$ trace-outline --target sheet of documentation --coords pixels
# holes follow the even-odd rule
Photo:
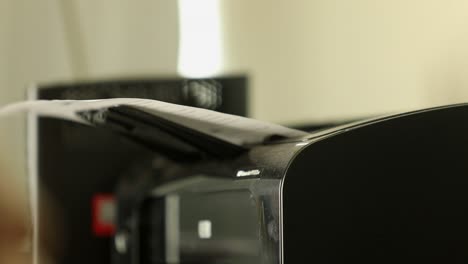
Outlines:
[[[307,133],[275,124],[248,118],[226,114],[204,109],[167,103],[155,100],[145,99],[121,98],[113,99],[87,100],[46,100],[24,101],[10,104],[0,108],[0,117],[14,113],[27,111],[33,114],[67,120],[90,125],[77,112],[96,110],[122,105],[130,106],[147,112],[154,115],[171,121],[237,145],[246,145],[259,143],[269,136],[276,135],[287,137],[298,137],[307,135]]]

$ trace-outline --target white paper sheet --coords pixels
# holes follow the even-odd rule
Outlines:
[[[102,109],[114,106],[123,105],[134,107],[160,117],[237,145],[247,145],[259,143],[269,136],[276,135],[287,137],[287,138],[304,136],[308,133],[271,123],[243,117],[221,113],[209,110],[167,103],[155,100],[145,99],[121,98],[114,99],[88,100],[46,100],[24,101],[4,106],[0,110],[0,117],[17,112],[28,111],[44,116],[67,120],[90,125],[87,121],[77,114],[78,112]]]

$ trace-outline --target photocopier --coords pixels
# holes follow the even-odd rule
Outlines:
[[[277,139],[251,147],[235,155],[222,158],[218,156],[187,163],[170,162],[153,164],[151,171],[123,175],[117,193],[123,217],[119,220],[116,238],[129,247],[116,247],[117,263],[390,263],[462,263],[468,261],[468,176],[468,105],[463,104],[418,111],[340,126],[297,138]]]
[[[103,180],[92,187],[112,194],[116,208],[111,237],[98,241],[93,249],[84,236],[93,237],[91,222],[70,211],[64,220],[86,227],[78,231],[67,230],[70,244],[78,245],[82,254],[107,244],[111,263],[352,263],[468,263],[468,104],[457,104],[386,116],[342,125],[292,137],[273,135],[256,144],[240,146],[191,129],[171,121],[128,106],[117,106],[82,116],[96,127],[87,127],[77,124],[60,125],[56,120],[44,119],[38,131],[57,144],[51,147],[39,144],[40,177],[55,177],[49,183],[55,191],[65,186],[88,198],[94,194],[80,175],[103,175]],[[99,133],[92,153],[87,152],[85,142],[94,136]],[[61,157],[70,156],[63,164],[54,164],[50,157]],[[77,210],[91,210],[91,198],[83,205],[77,206]],[[73,174],[74,185],[70,186],[66,174]],[[77,202],[77,198],[64,195],[65,199]],[[60,149],[59,144],[68,144],[68,149]]]

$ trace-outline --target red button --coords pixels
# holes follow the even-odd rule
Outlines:
[[[94,195],[92,202],[92,220],[93,232],[96,236],[103,237],[109,237],[115,234],[115,200],[113,194],[103,194],[101,193]]]

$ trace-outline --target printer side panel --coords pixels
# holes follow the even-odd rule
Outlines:
[[[413,114],[370,124],[320,140],[304,149],[292,162],[285,177],[283,189],[283,236],[285,263],[399,263],[403,262],[420,263],[467,263],[468,256],[468,106],[458,106]]]

